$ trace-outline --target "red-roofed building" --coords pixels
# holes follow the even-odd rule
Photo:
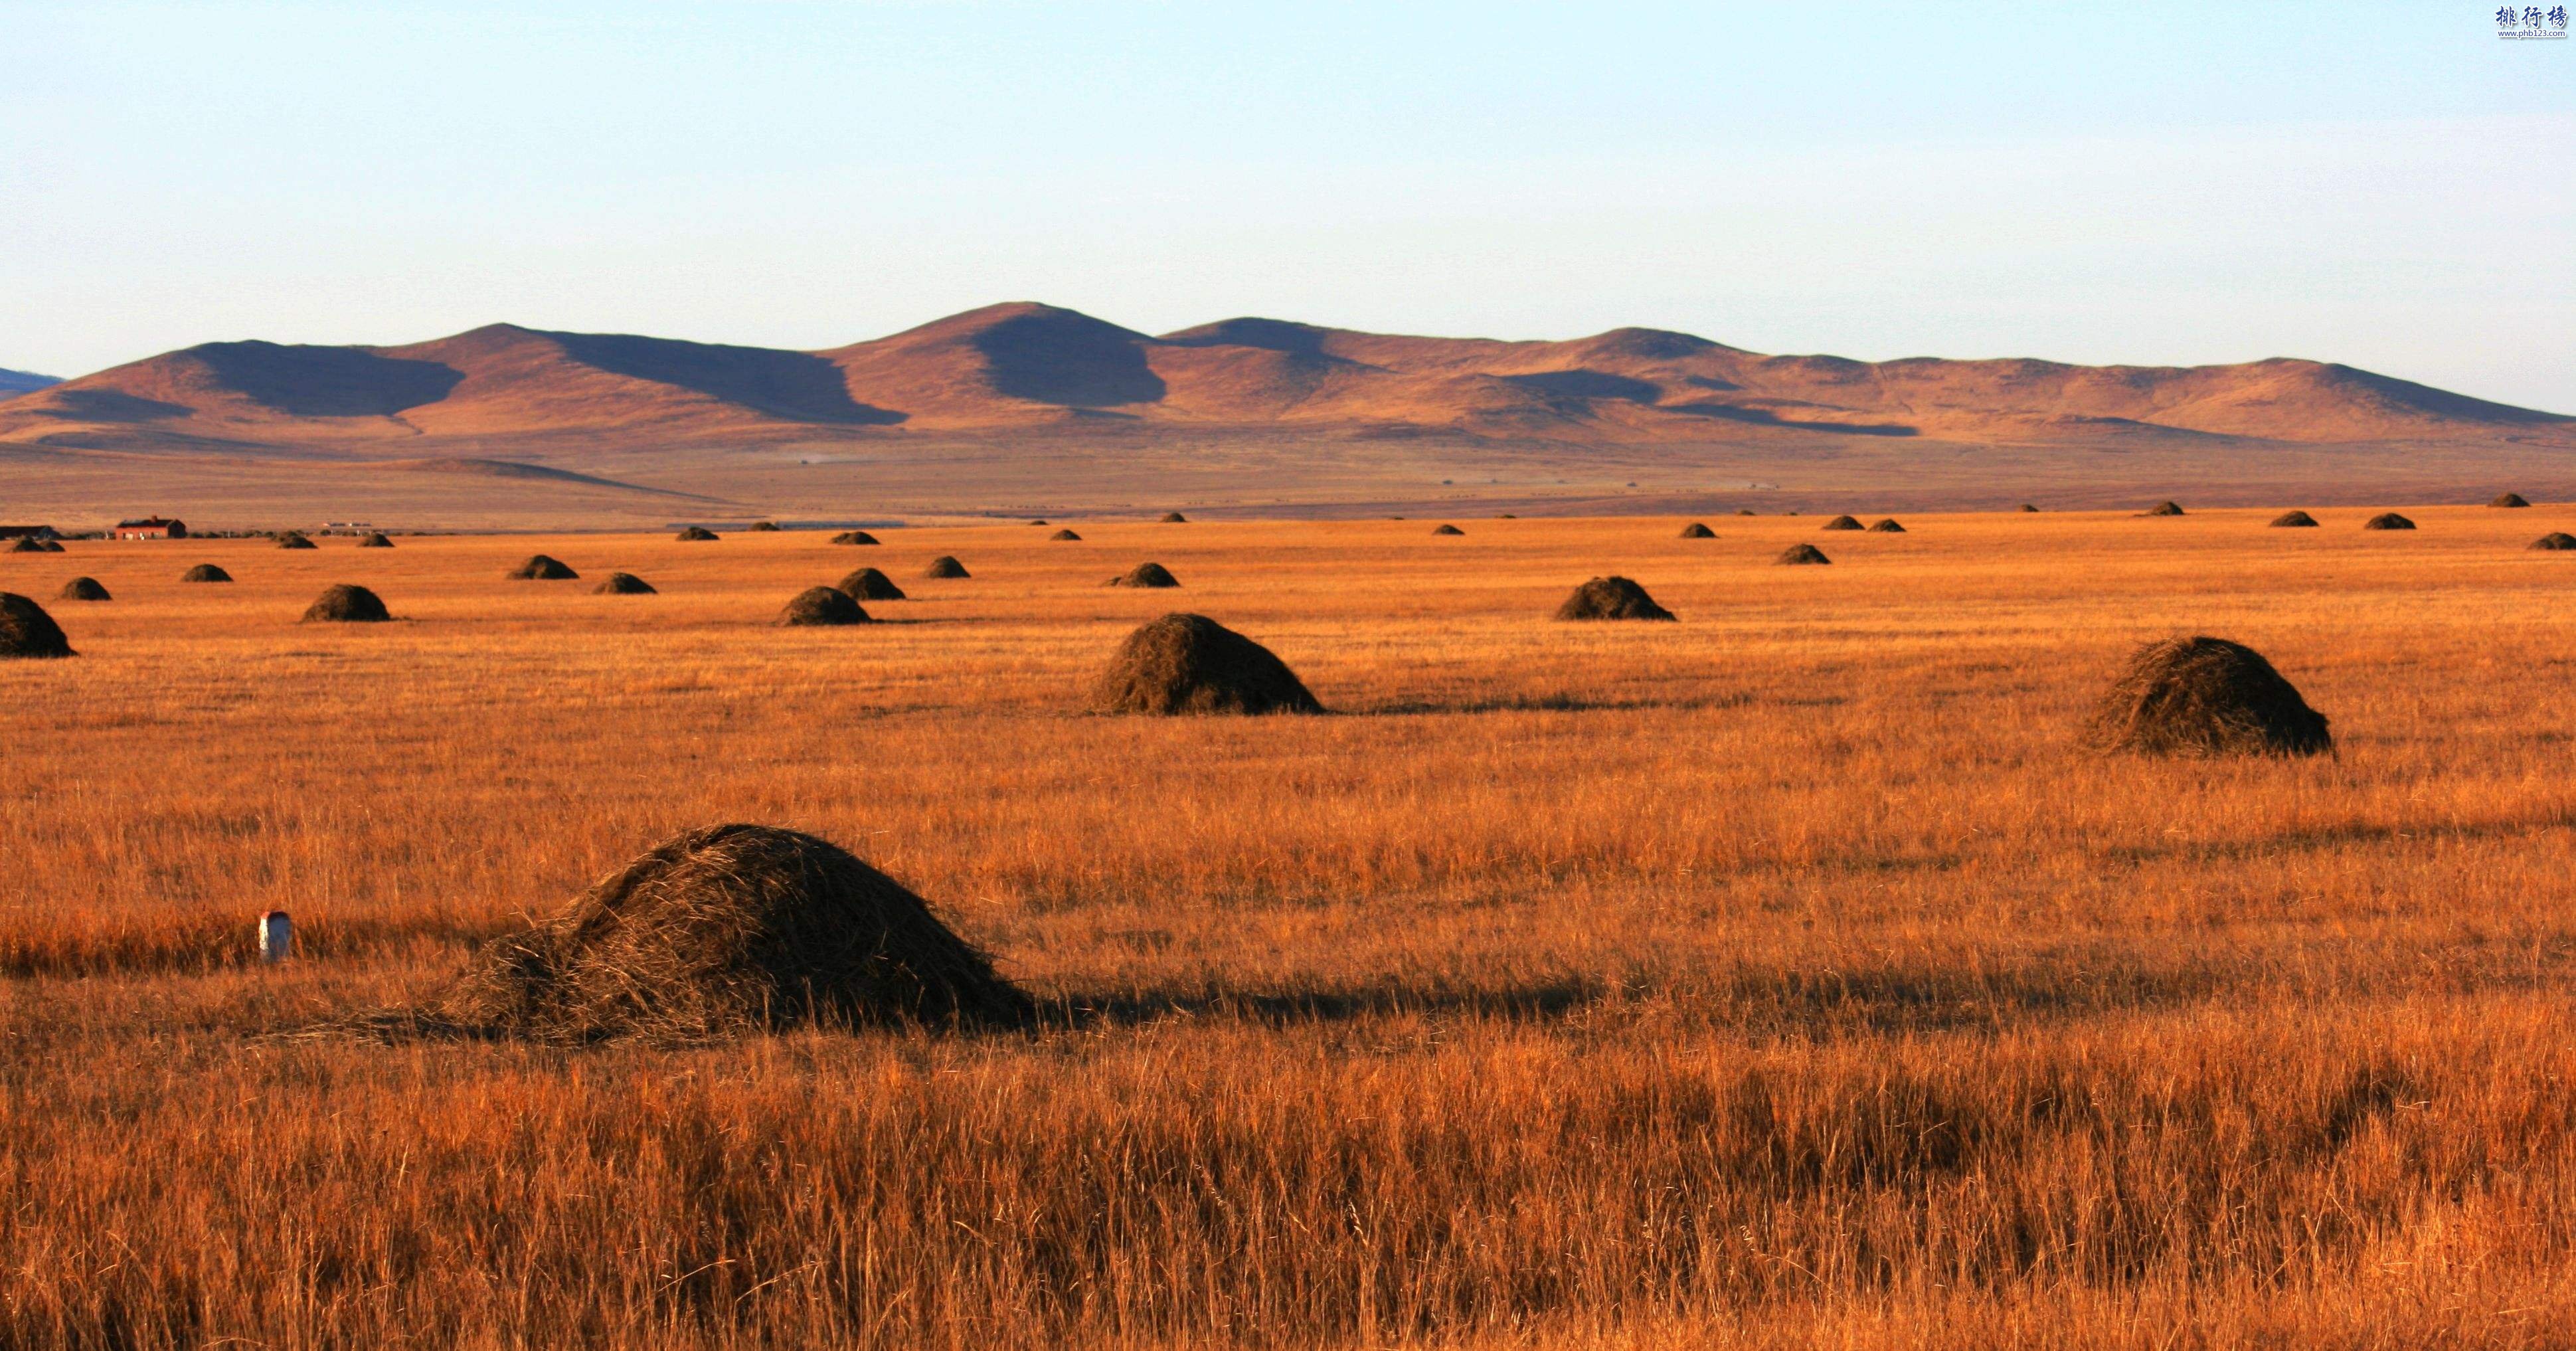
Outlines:
[[[182,521],[155,516],[146,518],[121,521],[107,532],[107,538],[119,540],[182,539],[187,537],[186,527]]]

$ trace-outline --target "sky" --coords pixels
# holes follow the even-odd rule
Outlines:
[[[0,0],[0,41],[16,54],[0,90],[0,366],[71,376],[210,339],[401,344],[496,322],[800,348],[835,347],[999,300],[1046,300],[1152,333],[1248,314],[1388,332],[1568,338],[1627,324],[1679,329],[1756,351],[2186,365],[2305,355],[2552,411],[2576,413],[2576,41],[2499,41],[2493,3],[1558,5],[857,3],[847,0],[568,3]]]

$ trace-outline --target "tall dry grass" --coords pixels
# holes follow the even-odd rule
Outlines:
[[[1834,568],[1768,566],[1812,522],[1729,519],[1697,543],[1662,521],[1476,522],[1448,541],[1408,524],[1083,526],[1080,546],[1022,527],[892,532],[884,549],[832,549],[815,536],[404,540],[396,551],[284,553],[239,543],[103,546],[0,560],[0,587],[46,596],[77,571],[120,599],[57,609],[82,659],[0,666],[0,1345],[539,1344],[1788,1346],[2569,1344],[2571,1219],[2569,670],[2571,563],[2518,550],[2549,514],[2433,509],[2411,537],[2262,530],[2264,516],[1912,518],[1907,536],[1824,537]],[[260,1033],[432,990],[469,950],[677,828],[724,818],[793,824],[837,839],[913,886],[1057,1009],[1034,1034],[802,1036],[685,1050],[267,1040]],[[2251,642],[2336,720],[2337,759],[2220,764],[2102,760],[2073,748],[2083,705],[2134,641],[2180,629]],[[1081,685],[1128,625],[1172,607],[1200,609],[1277,649],[1341,717],[1159,723],[1078,715]],[[920,599],[871,607],[895,623],[827,633],[764,626],[786,597],[863,561],[888,568]],[[1543,618],[1572,583],[1608,570],[1639,578],[1683,623],[1564,627]],[[340,579],[374,585],[406,623],[359,630],[295,625],[310,594]],[[533,549],[662,587],[641,599],[498,576]],[[310,955],[284,971],[246,966],[250,918],[273,905],[297,914]],[[1146,596],[1097,584],[1144,557],[1171,565],[1186,589]],[[974,581],[913,582],[935,553],[964,557]],[[236,573],[230,589],[176,584],[202,558]]]

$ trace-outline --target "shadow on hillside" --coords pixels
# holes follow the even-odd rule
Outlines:
[[[615,374],[677,386],[777,416],[806,421],[853,425],[891,425],[907,421],[907,414],[857,402],[850,397],[841,368],[821,357],[801,352],[706,344],[633,335],[553,334],[571,357]]]
[[[1903,424],[1863,424],[1797,421],[1782,418],[1769,410],[1715,402],[1660,405],[1670,411],[1755,425],[1785,429],[1886,437],[1914,437],[1920,433],[1916,427]]]
[[[268,408],[298,417],[389,416],[443,399],[465,378],[459,370],[439,362],[388,357],[356,349],[315,346],[287,346],[261,341],[213,343],[189,350],[223,382]]]

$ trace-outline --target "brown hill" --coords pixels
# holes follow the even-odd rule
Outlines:
[[[2288,359],[2205,367],[2084,367],[2028,359],[1855,361],[1831,356],[1767,356],[1680,333],[1632,327],[1562,342],[1382,335],[1249,317],[1153,336],[1060,308],[1021,303],[991,306],[848,347],[805,352],[499,326],[393,348],[206,343],[0,401],[0,457],[47,473],[29,504],[118,511],[140,491],[226,511],[278,497],[386,513],[408,500],[392,478],[357,486],[291,465],[406,462],[405,480],[449,479],[440,501],[595,503],[599,491],[686,492],[836,511],[857,499],[922,511],[1075,502],[1121,508],[1191,485],[1243,504],[1454,500],[1453,481],[1525,502],[1620,510],[1632,490],[1664,495],[1623,509],[1700,510],[1719,506],[1709,493],[1866,487],[1890,508],[2027,497],[2037,484],[2103,501],[2230,488],[2325,501],[2310,485],[2429,501],[2460,484],[2554,472],[2576,443],[2576,419],[2488,402],[2339,365]],[[550,476],[543,500],[459,479]]]

